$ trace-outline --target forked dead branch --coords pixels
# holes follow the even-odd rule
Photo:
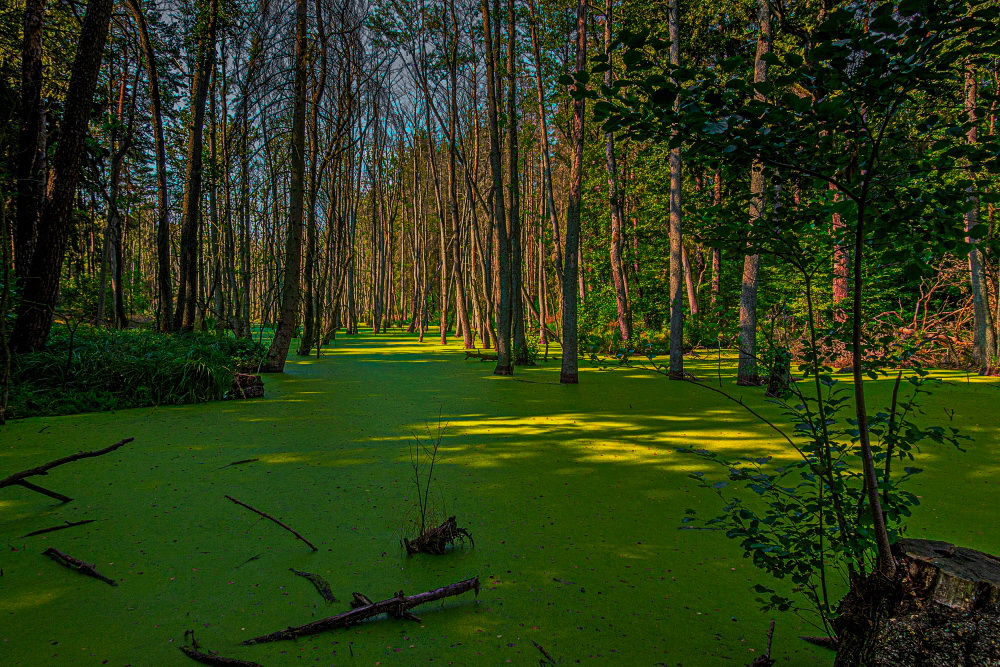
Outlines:
[[[478,577],[475,577],[412,596],[406,596],[399,590],[393,597],[377,602],[372,602],[364,595],[355,592],[351,610],[302,625],[289,628],[246,640],[241,644],[250,645],[292,639],[311,635],[338,628],[347,628],[360,622],[384,613],[392,617],[419,621],[420,619],[409,612],[413,607],[472,591],[478,596],[480,585]]]
[[[28,482],[26,478],[36,476],[47,475],[49,470],[62,465],[87,458],[100,456],[111,452],[133,441],[135,438],[129,437],[101,450],[82,452],[57,459],[36,467],[19,472],[0,480],[0,489],[10,486],[18,485],[41,494],[51,497],[64,503],[71,502],[73,498]]]

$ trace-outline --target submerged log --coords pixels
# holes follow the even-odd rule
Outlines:
[[[948,665],[974,665],[978,667],[1000,667],[1000,558],[940,541],[905,539],[893,546],[899,567],[896,581],[887,581],[875,575],[855,585],[842,602],[836,625],[839,643],[835,667],[938,667]]]
[[[471,358],[478,359],[481,361],[497,361],[498,358],[496,354],[489,353],[484,351],[472,350],[465,350],[465,359],[467,360]]]

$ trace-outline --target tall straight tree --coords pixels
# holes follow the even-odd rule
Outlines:
[[[605,149],[608,178],[608,201],[611,232],[610,255],[612,276],[616,302],[619,332],[623,341],[629,341],[632,337],[632,321],[626,286],[626,281],[622,261],[624,241],[623,236],[623,217],[622,202],[615,151],[615,141],[613,132],[605,132]],[[610,49],[612,37],[613,13],[613,0],[605,0],[604,46],[606,51]],[[613,74],[609,63],[609,69],[605,71],[604,80],[605,85],[612,86]]]
[[[745,255],[739,313],[740,340],[737,379],[737,385],[751,386],[760,384],[757,361],[757,299],[760,256],[756,253]],[[768,65],[764,57],[772,49],[772,24],[769,0],[758,0],[758,19],[759,29],[755,60],[754,79],[756,85],[767,80]],[[764,215],[765,200],[764,195],[765,186],[762,162],[756,159],[752,164],[750,179],[751,197],[749,226],[759,225]],[[763,93],[755,92],[755,99],[764,101]]]
[[[994,364],[997,353],[996,338],[989,306],[989,299],[986,276],[976,239],[970,236],[966,239],[971,245],[968,261],[970,269],[974,324],[974,357],[981,375],[988,375],[995,371]],[[977,101],[978,85],[973,67],[967,65],[965,76],[965,105],[969,126],[966,136],[968,143],[975,144],[978,140],[978,124]],[[972,204],[965,216],[966,230],[971,232],[978,222],[978,198],[972,195]]]
[[[191,88],[191,116],[189,125],[184,198],[182,206],[178,288],[176,307],[171,328],[175,331],[191,331],[194,327],[199,287],[200,204],[202,191],[204,128],[209,87],[215,65],[218,0],[208,0],[207,8],[202,4],[199,21],[200,33]]]
[[[681,212],[682,178],[682,165],[679,145],[670,149],[669,156],[670,188],[669,223],[670,249],[670,322],[669,379],[684,379],[683,356],[683,331],[684,315],[683,310],[684,290],[683,243],[683,222]],[[679,30],[679,0],[670,0],[669,11],[670,59],[672,65],[679,66],[680,47]]]
[[[525,322],[522,292],[522,284],[521,201],[518,148],[517,69],[516,45],[517,41],[515,0],[507,0],[508,29],[507,70],[507,114],[508,144],[509,237],[510,257],[512,338],[513,338],[513,364],[518,365],[531,365],[525,335]]]
[[[578,300],[577,287],[579,272],[578,256],[580,241],[580,225],[582,198],[585,115],[586,110],[585,85],[578,80],[574,92],[572,135],[573,147],[570,181],[570,190],[567,208],[565,259],[562,284],[562,357],[560,382],[566,384],[578,384]],[[582,74],[586,69],[587,0],[577,0],[577,27],[575,65],[577,74]]]
[[[261,370],[265,372],[283,372],[290,345],[298,323],[301,289],[300,283],[303,225],[305,163],[305,119],[307,72],[307,13],[306,0],[296,0],[295,68],[294,72],[292,125],[290,162],[291,176],[289,187],[289,205],[284,264],[279,317],[266,360]]]
[[[71,72],[65,107],[44,199],[40,207],[37,239],[44,242],[36,243],[23,282],[22,298],[10,339],[11,350],[16,353],[38,351],[45,347],[53,322],[68,239],[73,228],[77,184],[93,105],[92,101],[101,67],[113,6],[113,0],[89,0],[82,24],[78,46]]]
[[[486,84],[487,90],[488,120],[490,141],[489,160],[492,177],[492,219],[499,245],[497,256],[498,290],[497,334],[496,338],[497,364],[494,371],[495,375],[511,375],[513,371],[511,348],[512,322],[511,303],[512,304],[509,237],[507,226],[499,127],[498,76],[496,69],[498,41],[494,28],[494,20],[499,21],[498,15],[491,18],[489,0],[481,0],[487,68]]]
[[[42,100],[43,66],[43,29],[46,6],[46,0],[27,0],[24,11],[23,32],[19,143],[17,165],[16,218],[14,232],[14,254],[15,276],[22,281],[27,275],[38,234],[39,210],[44,198],[45,116]]]
[[[127,4],[138,29],[146,70],[150,101],[150,114],[153,126],[157,187],[157,215],[156,234],[158,315],[160,329],[167,329],[172,317],[172,292],[170,272],[170,238],[168,194],[165,147],[157,63],[144,14],[137,0],[128,0]]]

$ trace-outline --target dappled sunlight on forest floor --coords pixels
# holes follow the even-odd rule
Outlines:
[[[187,660],[177,649],[191,628],[204,646],[223,655],[273,665],[537,664],[536,642],[565,664],[745,665],[764,647],[768,616],[759,612],[750,587],[762,577],[720,531],[679,530],[686,507],[709,515],[719,501],[687,476],[691,471],[719,474],[700,459],[674,451],[679,447],[709,448],[729,456],[792,456],[783,440],[736,404],[713,392],[635,369],[601,370],[583,361],[579,386],[558,385],[558,359],[536,368],[517,368],[514,379],[492,377],[493,364],[464,359],[458,344],[418,343],[414,335],[340,337],[321,359],[290,358],[284,376],[267,376],[265,399],[22,420],[0,429],[0,477],[77,450],[101,448],[130,435],[136,441],[106,456],[54,469],[44,484],[77,499],[63,506],[19,487],[3,489],[0,594],[0,651],[6,665],[184,665]],[[925,422],[958,427],[976,439],[966,451],[927,450],[912,489],[923,498],[909,533],[1000,553],[1000,539],[987,520],[1000,500],[997,383],[948,371],[947,380],[924,404]],[[306,639],[247,647],[236,646],[243,639],[343,611],[354,590],[380,600],[401,589],[410,595],[476,575],[484,582],[478,601],[466,595],[414,610],[423,622],[381,619]],[[430,499],[437,519],[453,513],[476,541],[444,556],[405,556],[400,538],[414,535],[417,506],[410,458],[414,442],[433,443],[440,429],[441,447]],[[774,653],[780,665],[816,666],[831,663],[832,655],[795,639],[817,631],[792,614],[778,614]],[[778,424],[784,417],[760,390],[735,387],[730,359],[722,359],[722,387]],[[115,588],[60,567],[40,554],[49,545],[89,563],[121,584]],[[279,518],[320,547],[315,554],[278,527],[225,500],[226,493]],[[290,568],[321,574],[342,602],[327,606]],[[717,358],[690,359],[688,370],[706,382],[717,383]],[[20,538],[30,531],[84,518],[95,522],[36,537]],[[890,381],[872,382],[870,408],[887,402]]]

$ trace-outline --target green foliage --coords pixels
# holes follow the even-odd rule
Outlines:
[[[145,330],[114,330],[85,326],[75,330],[56,326],[45,351],[15,356],[13,360],[10,405],[14,418],[199,402],[222,399],[230,388],[235,372],[255,372],[265,352],[262,346],[252,341],[208,334],[165,335]]]
[[[721,512],[703,523],[725,528],[727,537],[738,541],[754,565],[778,579],[791,579],[794,593],[804,596],[812,610],[818,613],[827,631],[836,609],[827,584],[835,574],[848,582],[871,569],[876,549],[859,456],[857,421],[844,415],[852,410],[850,391],[824,370],[820,379],[825,395],[811,396],[793,387],[795,402],[777,401],[792,426],[793,436],[784,435],[799,454],[798,460],[775,467],[770,456],[726,459],[709,450],[680,449],[726,469],[726,480],[713,480],[699,471],[690,475],[724,501]],[[907,465],[897,477],[891,476],[893,463],[908,464],[922,445],[950,445],[960,449],[961,441],[970,439],[954,428],[922,427],[914,419],[920,412],[918,399],[933,381],[918,367],[906,380],[909,396],[898,399],[903,373],[898,376],[891,404],[870,417],[869,431],[879,439],[872,447],[882,472],[878,484],[891,540],[896,541],[919,498],[904,488],[909,479],[923,470]],[[798,610],[796,600],[759,584],[754,589],[765,596],[758,599],[764,610]],[[688,509],[685,523],[697,520],[697,511]]]

